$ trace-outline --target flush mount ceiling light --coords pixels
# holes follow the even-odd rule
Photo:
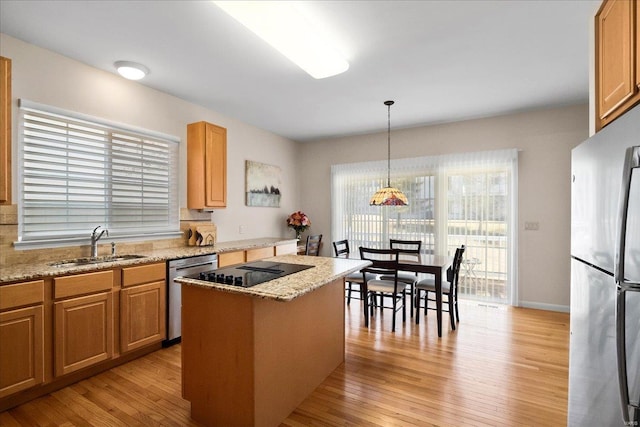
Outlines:
[[[349,67],[349,63],[325,40],[315,31],[313,26],[295,6],[295,2],[285,1],[212,1],[219,7],[264,40],[281,53],[313,77],[317,79],[325,78],[345,72]]]
[[[388,165],[387,186],[379,190],[370,198],[370,206],[401,206],[408,205],[408,202],[407,198],[402,191],[395,187],[390,187],[390,108],[394,103],[394,101],[385,101],[384,103],[388,108]]]
[[[114,64],[119,74],[124,77],[131,80],[139,80],[145,77],[149,72],[148,68],[140,64],[134,62],[128,61],[118,61],[114,63]]]

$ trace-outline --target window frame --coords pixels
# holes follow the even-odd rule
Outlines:
[[[17,249],[48,248],[86,244],[93,229],[98,226],[109,229],[111,241],[127,241],[175,238],[180,236],[179,200],[180,138],[173,136],[22,99],[18,102],[19,110],[17,169],[18,239],[13,245]],[[45,200],[40,207],[29,207],[25,197],[29,185],[25,179],[26,152],[37,144],[27,141],[27,129],[32,129],[24,120],[29,113],[54,117],[62,123],[86,124],[91,130],[101,135],[92,151],[92,161],[97,162],[104,172],[104,184],[97,187],[100,201],[93,205],[101,222],[89,219],[95,210],[85,206],[90,202],[81,200],[70,202],[68,197],[61,201]],[[81,219],[77,228],[69,227],[69,213],[59,215],[60,221],[54,221],[47,231],[45,222],[39,224],[46,228],[38,231],[26,230],[26,215],[33,212],[42,214],[47,208],[46,203],[64,209],[92,212]],[[132,189],[128,200],[120,203],[127,209],[133,208],[131,213],[139,216],[137,220],[122,223],[123,213],[115,214],[113,210],[114,200],[117,196],[113,183],[113,173],[125,178],[129,182],[120,185],[120,189],[127,186]],[[52,162],[75,160],[71,154],[74,150],[72,138],[66,134],[60,143],[65,157],[59,157],[51,153],[45,153],[42,162],[46,164],[49,155]],[[150,167],[154,154],[168,169],[154,185],[154,194],[150,189],[147,168],[159,170],[158,166]],[[149,208],[152,204],[160,212],[157,223],[147,227],[136,227],[135,223],[144,224]],[[59,181],[63,181],[73,174],[71,172],[55,170],[62,177]],[[71,187],[66,183],[57,186],[66,194],[70,194]],[[129,168],[125,163],[132,159],[139,163]],[[148,201],[150,194],[161,195],[154,199],[155,204]],[[76,182],[86,183],[83,178],[74,177]],[[103,173],[89,173],[93,179]],[[117,153],[126,159],[116,161]],[[50,194],[45,187],[41,194]],[[118,218],[123,226],[118,227]],[[87,195],[90,188],[87,184]]]

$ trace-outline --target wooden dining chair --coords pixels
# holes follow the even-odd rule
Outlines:
[[[418,240],[410,240],[390,239],[390,248],[400,251],[400,258],[414,256],[419,257],[421,251],[422,241]],[[411,304],[410,309],[410,314],[412,318],[414,314],[415,286],[418,279],[418,273],[410,272],[401,272],[398,273],[398,280],[403,283],[408,287]],[[380,277],[384,280],[389,280],[389,277]]]
[[[392,326],[392,332],[395,331],[396,323],[396,313],[402,309],[402,315],[403,323],[406,322],[406,311],[405,307],[406,285],[398,280],[398,269],[399,251],[394,249],[379,249],[359,247],[360,259],[369,261],[373,264],[361,270],[367,291],[363,298],[364,304],[365,326],[368,327],[369,323],[369,315],[373,316],[374,312],[373,308],[376,303],[377,297],[380,297],[380,303],[378,306],[382,309],[393,309]],[[385,305],[385,297],[391,298],[391,305]],[[367,275],[375,276],[369,279]],[[383,276],[391,279],[382,279]]]
[[[345,278],[345,296],[347,300],[347,305],[350,305],[353,292],[357,294],[354,298],[360,300],[362,299],[362,289],[363,277],[360,271],[348,274]],[[340,258],[350,258],[350,250],[348,240],[341,240],[339,241],[334,241],[333,245],[335,257]],[[374,278],[370,274],[367,278]]]
[[[442,280],[442,295],[447,297],[448,310],[443,310],[449,312],[450,321],[452,330],[456,330],[456,323],[459,322],[458,303],[458,284],[460,269],[465,249],[464,244],[461,247],[456,249],[452,266],[447,271],[447,276],[446,281]],[[416,285],[416,324],[419,324],[419,313],[421,306],[420,302],[424,300],[424,311],[426,317],[428,310],[436,310],[436,307],[429,307],[429,301],[435,301],[435,279],[431,277],[418,281]],[[433,293],[434,297],[429,299],[429,293]],[[425,294],[424,298],[420,297],[423,290]]]
[[[319,256],[320,245],[322,238],[322,234],[317,235],[311,235],[307,237],[305,249],[305,255],[315,256]]]

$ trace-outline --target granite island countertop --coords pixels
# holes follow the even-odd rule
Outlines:
[[[297,255],[282,255],[265,259],[265,261],[276,261],[295,264],[311,265],[315,267],[308,269],[247,288],[219,283],[187,278],[176,278],[175,281],[184,285],[196,286],[213,290],[246,295],[252,297],[271,299],[279,301],[289,301],[306,294],[324,285],[370,265],[371,262],[354,259],[335,258]]]
[[[202,255],[217,253],[231,252],[294,243],[298,242],[294,239],[278,238],[257,238],[253,239],[223,242],[218,242],[212,246],[187,246],[136,252],[136,256],[141,254],[144,258],[122,260],[111,262],[102,262],[98,264],[92,264],[60,267],[50,265],[55,262],[59,262],[64,260],[46,261],[39,263],[4,265],[0,266],[0,285],[6,283],[29,280],[40,278],[87,272],[134,265],[151,263]]]

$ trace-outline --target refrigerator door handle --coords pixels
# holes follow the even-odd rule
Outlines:
[[[634,168],[640,168],[640,146],[626,148],[625,159],[623,169],[621,192],[619,207],[619,222],[615,255],[614,279],[619,286],[629,289],[640,289],[640,283],[625,281],[624,269],[625,265],[626,237],[628,210],[631,187],[632,174]]]
[[[619,387],[621,403],[622,415],[625,425],[634,426],[638,425],[638,418],[640,415],[640,407],[632,403],[630,393],[628,382],[626,339],[626,289],[617,288],[615,320],[616,326],[616,336],[617,358]]]

